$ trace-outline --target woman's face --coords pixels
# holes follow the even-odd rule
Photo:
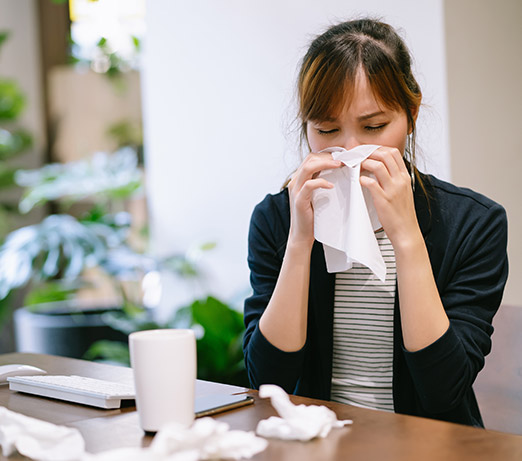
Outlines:
[[[397,148],[404,155],[405,146],[408,133],[408,125],[407,116],[404,111],[392,110],[378,103],[373,94],[367,79],[363,72],[358,72],[351,101],[346,103],[337,118],[330,120],[311,120],[307,122],[307,138],[312,152],[318,152],[328,147],[342,147],[348,150],[361,144],[373,144]]]

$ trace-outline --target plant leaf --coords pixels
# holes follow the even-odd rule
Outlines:
[[[129,366],[130,364],[130,357],[128,345],[118,341],[100,340],[93,343],[85,353],[83,358],[87,360],[100,360],[119,363]]]
[[[19,130],[11,131],[0,128],[0,160],[5,160],[13,157],[26,150],[31,147],[33,141],[31,136],[26,130]]]
[[[100,264],[106,252],[107,240],[89,227],[84,225],[71,216],[67,215],[50,215],[39,224],[20,228],[10,233],[0,248],[0,300],[12,290],[26,284],[32,279],[47,279],[61,273],[66,278],[74,279],[79,276],[83,269],[95,264]]]
[[[16,185],[14,181],[14,177],[16,169],[14,168],[7,168],[2,165],[0,165],[0,188],[9,188],[15,185]]]
[[[138,165],[137,153],[131,148],[124,148],[110,155],[100,152],[88,159],[64,164],[54,163],[35,170],[19,170],[15,177],[17,184],[26,188],[24,195],[20,203],[21,212],[26,213],[35,207],[54,200],[65,201],[72,203],[89,198],[97,202],[104,202],[112,199],[123,200],[137,194],[142,189],[143,174]]]
[[[0,80],[0,121],[14,121],[20,114],[25,106],[25,96],[15,81],[10,79]]]
[[[9,36],[9,32],[7,31],[1,31],[0,34],[0,48],[2,47],[5,42],[8,38]]]
[[[205,330],[205,335],[207,335],[218,338],[227,343],[243,330],[243,326],[242,315],[217,299],[210,296],[204,301],[199,300],[194,302],[191,307],[193,315],[194,321],[201,325]]]
[[[81,286],[84,285],[80,282],[76,281],[72,283],[68,283],[62,280],[54,281],[41,284],[35,287],[31,287],[31,290],[24,299],[24,306],[28,306],[39,305],[45,303],[70,300]]]

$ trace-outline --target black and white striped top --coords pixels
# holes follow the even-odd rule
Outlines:
[[[365,266],[356,263],[350,270],[336,274],[334,308],[334,326],[333,359],[331,397],[333,401],[369,408],[393,411],[392,382],[393,338],[393,320],[396,274],[395,258],[393,248],[385,233],[381,230],[375,234],[386,265],[386,278],[384,284]]]

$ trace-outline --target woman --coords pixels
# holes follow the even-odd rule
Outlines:
[[[472,385],[491,347],[492,319],[499,306],[507,276],[507,223],[504,208],[483,196],[420,173],[415,166],[415,125],[422,94],[412,74],[409,51],[391,26],[367,19],[337,24],[315,39],[304,57],[298,80],[299,110],[303,134],[310,152],[293,175],[287,187],[277,195],[269,195],[254,209],[249,234],[249,262],[253,295],[245,301],[244,357],[252,387],[274,382],[293,394],[479,426],[483,426]],[[335,186],[319,173],[344,167],[324,149],[335,147],[348,149],[365,144],[382,145],[361,163],[360,185],[371,194],[382,228],[375,233],[386,265],[386,280],[382,282],[360,263],[343,273],[327,273],[323,245],[314,240],[314,213],[312,201],[314,191]]]

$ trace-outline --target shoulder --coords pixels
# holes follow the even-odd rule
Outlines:
[[[267,222],[271,224],[275,224],[279,223],[282,224],[289,223],[290,212],[289,211],[289,204],[288,191],[286,188],[276,194],[267,194],[263,200],[255,206],[252,216],[252,223],[258,223]]]
[[[437,178],[431,175],[426,175],[430,187],[435,194],[438,200],[444,203],[450,203],[457,204],[461,203],[469,207],[486,210],[491,208],[500,206],[499,204],[484,195],[466,187],[460,187]]]
[[[507,227],[507,221],[505,209],[498,203],[484,195],[471,189],[464,187],[460,187],[437,178],[431,175],[424,175],[424,179],[427,185],[428,194],[430,202],[435,208],[435,214],[440,213],[440,218],[445,221],[456,222],[460,220],[464,220],[470,222],[474,222],[491,219],[495,221],[501,221],[505,222]]]
[[[269,194],[259,203],[255,207],[251,218],[249,234],[249,246],[251,250],[261,247],[270,247],[277,254],[284,254],[290,225],[290,216],[288,190],[285,189],[276,194]]]
[[[425,208],[419,208],[419,221],[425,233],[426,240],[430,247],[433,258],[443,257],[442,253],[455,254],[466,254],[477,253],[479,248],[489,251],[491,254],[504,255],[507,244],[507,218],[505,210],[500,204],[482,194],[465,187],[459,187],[435,177],[427,175],[424,179],[429,198],[429,206]],[[439,256],[434,255],[441,252]]]

